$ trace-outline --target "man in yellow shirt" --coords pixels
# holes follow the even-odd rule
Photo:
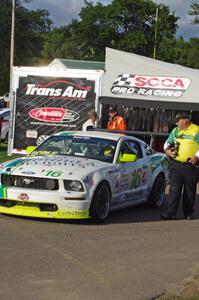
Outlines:
[[[182,112],[176,115],[176,123],[177,127],[173,129],[173,130],[166,141],[164,145],[164,150],[168,157],[170,157],[171,161],[169,178],[170,180],[170,188],[168,200],[168,206],[167,211],[160,216],[165,220],[176,219],[176,213],[181,199],[181,195],[183,192],[183,210],[185,219],[191,219],[193,211],[195,200],[197,181],[197,170],[196,165],[199,160],[199,126],[190,122],[190,118],[187,112]]]

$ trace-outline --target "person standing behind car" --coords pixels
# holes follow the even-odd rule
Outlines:
[[[97,114],[95,111],[96,110],[92,110],[88,112],[88,120],[83,124],[82,129],[83,131],[87,131],[87,130],[96,128]]]
[[[124,118],[119,115],[118,114],[117,107],[115,106],[110,106],[108,110],[109,116],[109,120],[107,125],[107,129],[110,130],[126,130],[127,128],[126,122]]]
[[[199,160],[199,126],[196,125],[190,122],[190,117],[186,112],[182,112],[176,115],[176,122],[177,126],[173,129],[164,145],[164,149],[167,156],[170,157],[171,161],[169,177],[170,184],[170,188],[168,200],[168,207],[166,212],[161,215],[162,219],[176,219],[176,214],[181,198],[181,194],[183,191],[183,210],[185,219],[191,219],[192,217],[193,209],[195,201],[197,181],[197,170],[196,165]]]

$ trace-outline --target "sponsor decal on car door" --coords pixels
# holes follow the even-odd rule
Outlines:
[[[126,203],[138,200],[147,196],[148,189],[149,175],[149,166],[147,160],[143,156],[142,150],[140,144],[135,141],[125,141],[121,146],[121,152],[126,151],[130,154],[137,154],[137,161],[132,162],[120,163],[118,164],[120,169],[118,181],[117,186],[117,194],[116,198],[117,200],[117,204]]]

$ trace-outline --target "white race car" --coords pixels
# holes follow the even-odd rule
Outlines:
[[[62,132],[51,136],[31,152],[28,156],[4,163],[0,165],[0,213],[24,216],[44,218],[67,219],[75,219],[92,218],[97,221],[103,221],[108,217],[110,210],[126,207],[132,205],[148,202],[152,207],[160,207],[164,200],[165,180],[166,182],[169,167],[169,163],[165,155],[161,153],[156,153],[144,142],[136,138],[121,134],[106,132],[92,131],[88,132]]]

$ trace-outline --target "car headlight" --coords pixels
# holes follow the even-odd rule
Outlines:
[[[64,180],[64,184],[65,190],[70,191],[75,191],[80,192],[84,191],[84,190],[83,186],[81,182],[77,180]]]
[[[6,186],[13,186],[14,182],[14,177],[10,175],[5,174],[1,174],[1,183]]]

